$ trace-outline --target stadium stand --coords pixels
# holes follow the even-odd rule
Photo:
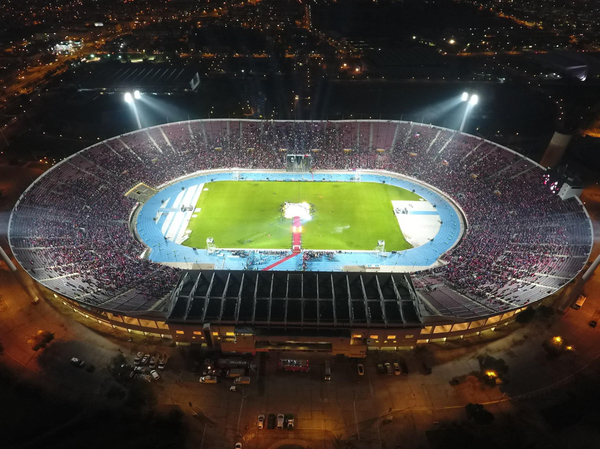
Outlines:
[[[140,182],[159,188],[172,180],[201,170],[230,168],[285,169],[285,154],[313,154],[313,169],[341,170],[364,169],[386,170],[414,178],[442,190],[464,210],[468,226],[461,243],[442,257],[445,265],[415,275],[414,282],[431,313],[464,318],[488,315],[536,302],[566,284],[584,267],[592,247],[591,222],[581,203],[575,199],[561,200],[542,184],[543,168],[518,154],[483,139],[450,130],[416,123],[389,121],[333,121],[301,122],[234,120],[199,120],[162,125],[119,136],[85,149],[55,166],[28,188],[14,208],[9,227],[9,240],[15,257],[34,279],[47,287],[76,301],[113,311],[125,312],[166,310],[166,298],[178,279],[177,270],[140,259],[145,247],[134,239],[129,226],[129,216],[136,203],[123,195]]]

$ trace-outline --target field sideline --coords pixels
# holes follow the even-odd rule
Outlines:
[[[291,220],[283,219],[280,209],[283,202],[306,202],[314,204],[315,210],[312,220],[303,223],[302,245],[303,249],[358,250],[373,250],[377,245],[378,239],[385,239],[387,251],[397,251],[412,248],[404,238],[392,209],[392,200],[419,200],[420,196],[407,190],[386,184],[372,183],[322,182],[221,181],[205,184],[196,207],[202,210],[190,219],[188,229],[193,232],[183,244],[190,247],[206,248],[206,237],[213,237],[218,248],[271,249],[291,249]]]

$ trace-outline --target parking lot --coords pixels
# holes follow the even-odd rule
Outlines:
[[[168,367],[160,374],[164,378],[156,384],[162,397],[160,402],[188,404],[189,410],[214,432],[224,434],[228,442],[243,441],[245,447],[261,448],[270,446],[276,441],[289,439],[305,441],[315,439],[311,447],[323,447],[335,438],[364,437],[376,430],[377,418],[393,410],[411,409],[418,405],[431,405],[427,382],[429,377],[419,372],[421,361],[406,356],[402,358],[397,354],[377,354],[361,360],[354,360],[322,354],[261,353],[253,359],[253,369],[248,369],[249,385],[236,385],[234,379],[219,377],[217,383],[199,383],[202,372],[194,374],[188,370]],[[279,369],[279,361],[281,357],[310,360],[309,372],[289,372]],[[284,429],[277,429],[277,417],[280,413],[285,416]],[[265,415],[264,429],[258,429],[258,415]],[[328,361],[330,368],[330,380],[325,380],[325,365]],[[290,417],[295,421],[292,429],[286,425]],[[364,374],[359,375],[358,364],[363,364]],[[401,361],[409,373],[402,375]],[[391,374],[387,374],[385,363],[390,363]],[[394,371],[394,363],[398,363],[399,371]],[[377,368],[382,363],[384,372]],[[235,384],[237,391],[230,391]],[[207,369],[203,364],[201,370]]]

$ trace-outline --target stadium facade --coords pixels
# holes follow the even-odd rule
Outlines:
[[[198,120],[163,125],[118,136],[80,151],[50,169],[25,191],[12,212],[9,227],[9,243],[18,262],[43,289],[83,316],[109,327],[174,340],[179,344],[195,343],[232,352],[283,350],[325,351],[356,357],[364,356],[368,350],[388,350],[480,334],[507,323],[525,308],[562,288],[581,271],[588,259],[593,241],[591,221],[578,197],[562,200],[543,185],[544,168],[519,154],[478,137],[428,125],[397,121],[300,121]],[[214,170],[245,169],[286,172],[288,154],[311,154],[313,172],[360,170],[393,173],[444,194],[460,210],[467,228],[460,242],[441,255],[435,267],[411,275],[368,266],[311,272],[310,260],[300,271],[219,270],[215,263],[187,271],[152,262],[147,257],[154,251],[136,239],[135,217],[143,199],[130,195],[134,187],[144,185],[149,198],[178,179]]]

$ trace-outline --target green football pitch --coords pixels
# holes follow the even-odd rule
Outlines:
[[[206,248],[206,238],[212,237],[216,246],[222,248],[267,249],[290,249],[292,240],[292,220],[283,218],[280,208],[284,202],[293,203],[307,202],[315,205],[312,220],[303,222],[302,245],[303,249],[356,250],[373,250],[380,239],[385,240],[387,251],[407,249],[411,247],[402,234],[392,207],[391,200],[405,200],[418,201],[421,197],[409,191],[385,184],[372,183],[318,182],[280,182],[224,181],[205,184],[196,207],[202,209],[189,221],[188,230],[192,231],[189,238],[183,244],[190,247]]]

